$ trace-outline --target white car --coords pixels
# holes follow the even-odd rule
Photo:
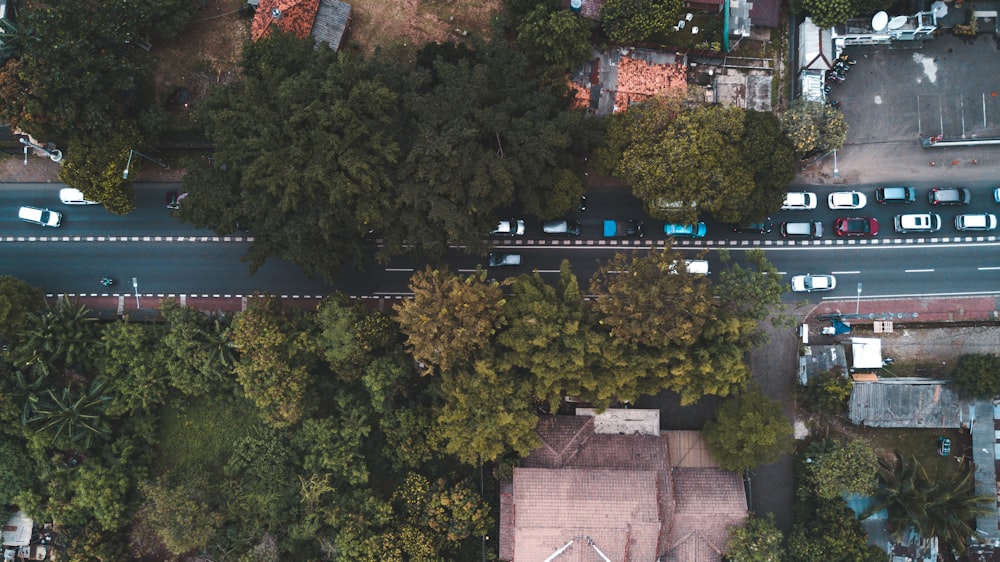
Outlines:
[[[84,195],[80,190],[72,188],[64,188],[59,191],[59,197],[62,203],[68,205],[93,205],[100,204],[99,202],[87,200]]]
[[[828,195],[828,205],[830,209],[860,209],[866,206],[867,200],[865,195],[856,191],[848,192],[834,192]]]
[[[22,206],[19,210],[18,215],[23,221],[49,227],[59,227],[61,223],[61,213],[29,206]]]
[[[793,276],[791,280],[791,288],[793,292],[806,292],[829,291],[836,288],[836,279],[833,275],[825,274],[807,274],[801,275]]]
[[[491,233],[491,235],[498,236],[517,236],[525,234],[525,220],[510,220],[500,221],[495,229]]]
[[[780,210],[811,210],[816,208],[817,204],[817,198],[815,193],[807,192],[787,192],[784,201]]]

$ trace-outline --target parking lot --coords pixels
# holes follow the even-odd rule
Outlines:
[[[837,155],[837,173],[835,178],[833,158],[828,158],[801,173],[796,183],[874,183],[922,179],[959,183],[969,180],[997,177],[1000,172],[1000,145],[936,148],[921,148],[920,138],[941,134],[946,139],[1000,137],[1000,82],[995,78],[1000,72],[999,42],[994,35],[981,34],[973,41],[963,40],[946,32],[917,49],[891,49],[887,47],[849,47],[846,51],[858,61],[842,84],[834,85],[829,98],[839,101],[849,127],[846,145]]]

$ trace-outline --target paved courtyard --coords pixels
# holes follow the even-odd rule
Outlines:
[[[971,147],[921,148],[920,138],[942,134],[946,139],[1000,137],[1000,85],[995,78],[1000,72],[999,42],[995,35],[980,34],[972,41],[945,33],[916,49],[891,49],[887,47],[848,47],[845,51],[858,60],[844,82],[833,87],[829,97],[840,102],[849,128],[846,145],[837,155],[838,179],[833,176],[834,161],[829,158],[801,173],[798,181],[804,183],[873,183],[921,179],[953,182],[1000,177],[1000,145],[984,145]]]

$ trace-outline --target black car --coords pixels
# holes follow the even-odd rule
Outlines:
[[[761,221],[736,224],[731,225],[733,232],[740,233],[748,233],[763,234],[770,233],[773,228],[773,222],[770,217],[767,217]]]
[[[875,190],[875,201],[880,204],[893,203],[913,203],[916,199],[916,190],[912,187],[899,186],[895,187],[880,187]]]

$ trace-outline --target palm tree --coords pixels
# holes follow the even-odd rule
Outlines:
[[[111,436],[111,430],[104,410],[111,397],[104,394],[104,382],[94,381],[88,387],[78,390],[73,387],[64,387],[60,393],[50,388],[38,394],[28,394],[22,413],[22,423],[40,433],[47,434],[52,443],[58,446],[73,445],[89,448],[95,438],[106,439]]]
[[[62,372],[68,369],[89,370],[92,365],[92,356],[95,345],[98,341],[98,335],[95,324],[97,319],[91,316],[89,309],[85,306],[63,299],[54,307],[43,312],[28,314],[28,326],[24,333],[23,341],[14,351],[12,359],[15,365],[30,372],[36,378],[43,379],[53,372]]]
[[[943,477],[931,478],[924,468],[914,456],[904,456],[897,452],[893,461],[879,459],[879,501],[865,513],[866,517],[884,508],[888,508],[890,528],[898,539],[911,527],[923,538],[936,537],[950,544],[960,552],[964,552],[966,539],[975,532],[974,520],[977,516],[991,514],[995,498],[989,495],[974,495],[974,475],[972,471],[959,469]]]

